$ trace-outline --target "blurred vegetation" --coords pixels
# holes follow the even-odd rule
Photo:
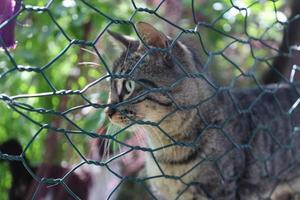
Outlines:
[[[18,16],[16,36],[18,44],[15,50],[9,51],[18,66],[27,66],[41,68],[45,67],[44,74],[17,70],[5,73],[15,67],[5,52],[0,52],[0,77],[1,93],[11,96],[23,94],[31,94],[57,91],[62,90],[81,90],[88,84],[106,75],[105,62],[110,69],[113,59],[119,55],[119,49],[111,45],[111,41],[105,32],[97,42],[96,46],[105,63],[92,53],[96,51],[90,47],[82,45],[71,45],[64,54],[60,54],[68,47],[72,39],[94,41],[105,28],[110,24],[111,20],[105,17],[87,5],[85,1],[112,19],[149,22],[173,36],[177,36],[182,31],[154,15],[144,11],[137,12],[131,0],[119,0],[115,1],[105,0],[100,1],[92,0],[83,1],[68,0],[52,1],[48,12],[39,12],[26,10]],[[287,1],[281,0],[276,1],[238,0],[194,0],[194,17],[191,1],[166,0],[157,11],[158,15],[185,29],[195,29],[196,25],[193,17],[199,22],[198,28],[203,44],[202,48],[199,39],[195,34],[186,34],[199,51],[203,63],[219,85],[239,87],[254,85],[256,81],[252,77],[241,76],[241,74],[251,74],[259,81],[262,74],[277,53],[269,47],[278,48],[282,35],[283,27],[289,13]],[[39,127],[0,101],[0,144],[10,138],[18,138],[24,148],[38,131]],[[17,99],[20,102],[25,103],[35,108],[42,108],[62,112],[74,107],[86,104],[82,97],[78,95],[34,97]],[[103,110],[90,107],[75,110],[67,114],[68,118],[84,131],[95,132],[107,124]],[[78,130],[78,128],[63,118],[51,113],[45,114],[24,110],[18,110],[41,124],[49,124],[70,130]],[[59,163],[63,161],[71,164],[79,161],[80,157],[67,141],[63,134],[55,131],[50,134],[57,134],[60,138],[55,158],[52,162]],[[25,153],[31,164],[36,165],[42,163],[45,152],[45,139],[50,132],[45,129],[38,134],[33,143]],[[84,97],[94,103],[101,104],[105,103],[107,96],[106,81],[104,80],[90,88],[84,93]],[[11,177],[8,171],[8,166],[0,163],[0,199],[7,199],[7,191],[11,183]],[[88,143],[89,137],[83,134],[69,134],[71,139],[82,154],[86,155],[89,149]],[[108,29],[136,37],[131,24],[112,24]],[[140,1],[134,1],[138,8],[156,9],[161,1],[156,0]],[[43,0],[23,0],[25,6],[45,6],[51,1]]]

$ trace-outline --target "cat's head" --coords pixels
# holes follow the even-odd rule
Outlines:
[[[111,32],[109,32],[111,36],[124,46],[126,49],[119,58],[114,63],[112,71],[113,75],[110,82],[110,88],[108,104],[111,104],[105,111],[112,122],[122,126],[132,124],[137,120],[149,121],[156,123],[164,122],[171,118],[183,107],[196,105],[206,94],[206,89],[200,89],[207,87],[207,83],[201,77],[195,78],[200,71],[195,62],[192,53],[184,44],[169,37],[149,24],[144,22],[138,22],[135,26],[142,41],[131,39],[126,36]]]

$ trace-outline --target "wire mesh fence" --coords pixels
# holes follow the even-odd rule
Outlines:
[[[0,177],[2,181],[0,191],[4,198],[17,199],[192,199],[297,199],[299,192],[299,128],[300,114],[298,110],[299,98],[298,84],[298,39],[297,26],[300,9],[296,0],[287,5],[285,1],[193,1],[182,2],[177,0],[112,2],[74,1],[8,1],[20,6],[6,19],[0,19],[0,43],[2,47],[0,66],[1,101],[0,160],[9,166],[0,168],[4,173]],[[6,47],[7,37],[5,31],[11,24],[16,24],[16,39],[18,43],[14,50]],[[112,43],[123,49],[121,54],[113,47]],[[286,18],[285,11],[290,11],[290,17]],[[271,82],[279,82],[268,86],[263,85]]]

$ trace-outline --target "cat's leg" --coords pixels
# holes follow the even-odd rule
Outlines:
[[[300,195],[298,194],[287,193],[283,193],[278,195],[273,199],[271,200],[300,200]]]
[[[286,192],[288,193],[283,193],[279,194],[274,197],[270,198],[273,200],[294,200],[291,194],[292,193]]]
[[[300,200],[300,178],[298,178],[293,180],[279,184],[276,188],[272,194],[271,199],[274,200]]]

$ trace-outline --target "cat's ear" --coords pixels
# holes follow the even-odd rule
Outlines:
[[[145,43],[150,46],[152,46],[160,48],[167,48],[168,46],[168,37],[161,32],[156,29],[151,25],[147,23],[143,22],[137,22],[136,25],[137,30],[140,35]]]
[[[109,30],[107,30],[107,31],[111,37],[117,41],[118,42],[122,44],[125,48],[129,48],[131,44],[138,42],[132,38],[128,37],[130,36],[125,36],[115,32],[113,32]]]

